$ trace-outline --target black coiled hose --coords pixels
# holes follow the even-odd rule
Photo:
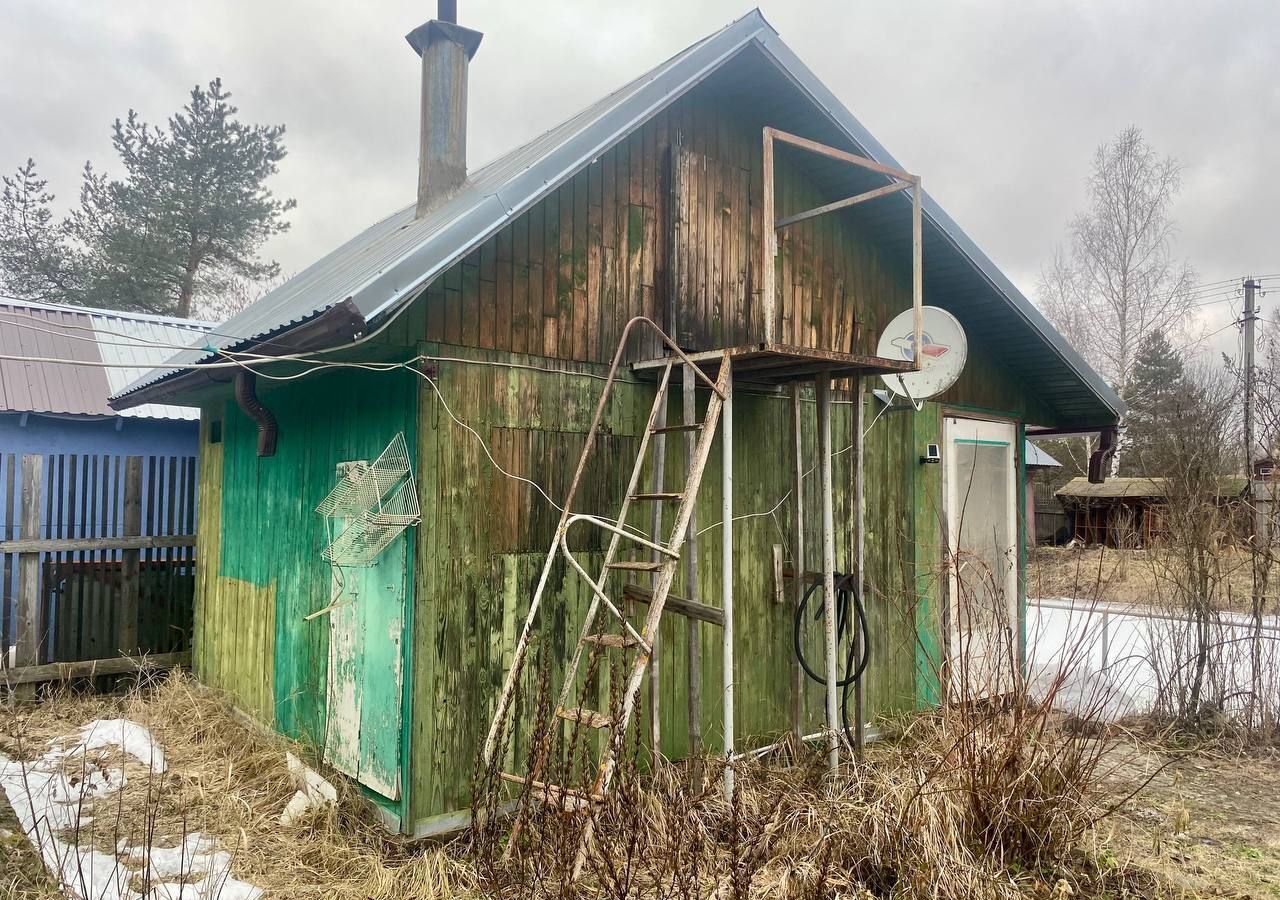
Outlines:
[[[863,601],[858,593],[856,575],[836,572],[833,576],[836,591],[837,645],[849,627],[850,606],[856,617],[856,626],[861,639],[851,633],[846,654],[844,677],[835,683],[841,689],[841,715],[843,731],[850,746],[855,744],[854,735],[850,724],[848,706],[850,688],[860,679],[869,661],[869,634]],[[808,676],[819,684],[825,686],[827,679],[812,668],[805,657],[802,640],[806,613],[810,598],[823,585],[820,579],[809,586],[796,610],[794,621],[794,650],[798,661]],[[825,605],[819,605],[813,621],[819,621],[824,617]]]

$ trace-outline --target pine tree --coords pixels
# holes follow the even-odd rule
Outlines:
[[[264,241],[288,228],[285,216],[296,202],[276,199],[265,184],[286,154],[283,143],[284,127],[242,124],[219,78],[204,88],[196,85],[187,104],[161,127],[146,124],[133,110],[113,124],[113,146],[123,167],[123,177],[115,179],[86,163],[78,208],[60,222],[53,221],[52,199],[31,160],[12,178],[5,178],[0,203],[0,288],[17,297],[190,316],[197,301],[218,297],[245,280],[255,282],[278,276],[279,264],[257,258]]]
[[[1129,407],[1124,438],[1127,451],[1124,462],[1124,475],[1166,476],[1172,473],[1173,457],[1169,449],[1169,435],[1195,412],[1192,408],[1194,391],[1187,381],[1183,360],[1167,339],[1163,331],[1157,329],[1145,337],[1138,350],[1125,399]]]

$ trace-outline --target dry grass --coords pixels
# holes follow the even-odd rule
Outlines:
[[[1082,548],[1036,547],[1028,556],[1028,595],[1034,597],[1065,597],[1128,604],[1151,604],[1161,591],[1160,579],[1169,568],[1168,561],[1161,558],[1172,554],[1167,550],[1121,550],[1100,547]],[[1249,612],[1252,574],[1249,554],[1240,548],[1230,547],[1215,551],[1224,575],[1223,590],[1215,602],[1221,611]],[[1279,570],[1272,574],[1273,579],[1280,579]]]
[[[108,848],[122,837],[134,842],[145,837],[148,846],[177,846],[184,835],[197,831],[216,837],[220,848],[233,854],[232,875],[266,889],[268,897],[389,898],[448,896],[471,883],[468,866],[441,849],[413,848],[385,832],[363,800],[342,779],[333,779],[341,794],[338,806],[288,827],[281,825],[278,816],[296,789],[285,763],[286,742],[241,724],[221,697],[178,673],[155,686],[123,696],[63,696],[7,714],[0,736],[0,751],[16,759],[34,759],[51,739],[68,734],[95,718],[127,717],[149,728],[168,756],[169,772],[149,777],[146,766],[119,758],[111,762],[124,768],[130,780],[122,792],[97,802],[108,806],[95,812],[94,832],[80,838]]]
[[[826,776],[820,756],[810,750],[736,767],[739,790],[730,804],[715,780],[694,780],[686,767],[668,765],[649,775],[631,759],[602,810],[585,877],[573,887],[563,878],[573,852],[564,852],[582,819],[540,807],[511,862],[500,859],[508,822],[495,823],[499,841],[414,847],[384,833],[361,798],[344,787],[337,809],[285,828],[277,816],[295,789],[282,757],[287,743],[242,725],[219,696],[180,674],[149,689],[124,697],[60,697],[10,715],[0,739],[0,751],[30,759],[52,737],[67,734],[92,719],[124,715],[150,728],[168,755],[170,772],[149,781],[143,767],[113,806],[116,832],[129,835],[152,827],[156,845],[174,845],[181,834],[201,830],[234,854],[233,875],[267,889],[269,897],[383,898],[536,897],[673,898],[892,898],[1139,897],[1174,896],[1140,866],[1117,864],[1094,823],[1122,795],[1107,773],[1119,767],[1116,735],[1090,733],[1026,711],[969,707],[915,716],[897,724],[895,739],[872,745],[862,763],[835,782]],[[51,896],[28,865],[30,892],[0,890],[3,898]],[[1139,768],[1131,768],[1125,790],[1135,787]],[[718,762],[704,760],[704,770],[714,773]]]
[[[1208,745],[1191,754],[1179,755],[1127,805],[1098,838],[1106,841],[1108,856],[1120,861],[1137,861],[1171,888],[1187,896],[1280,898],[1280,756],[1273,751],[1225,752]],[[1143,771],[1169,760],[1167,746],[1151,746],[1145,758],[1131,760],[1111,774],[1107,784],[1116,791],[1127,791],[1145,775]]]

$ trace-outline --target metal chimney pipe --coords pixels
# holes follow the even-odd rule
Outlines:
[[[467,83],[469,62],[483,38],[481,33],[456,24],[456,0],[439,0],[438,9],[439,18],[431,20],[410,32],[405,38],[421,58],[421,104],[418,195],[415,217],[419,218],[451,195],[466,181]]]

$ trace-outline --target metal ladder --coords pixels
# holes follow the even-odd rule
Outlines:
[[[731,360],[725,351],[714,383],[651,320],[638,316],[626,325],[604,389],[527,616],[485,744],[483,759],[488,772],[511,709],[517,680],[526,662],[535,621],[557,553],[590,585],[593,597],[554,709],[556,718],[575,723],[575,728],[609,730],[591,790],[585,792],[539,780],[549,752],[548,740],[536,751],[528,776],[499,772],[502,780],[527,786],[531,797],[567,811],[590,810],[605,797],[651,659],[665,604],[673,582],[685,538],[731,376]],[[639,322],[651,326],[675,355],[663,367],[653,404],[617,518],[613,521],[589,514],[571,512],[574,496],[593,446],[599,420],[606,406],[631,327]],[[611,716],[570,702],[575,680],[587,647],[592,654],[607,650],[638,651],[626,670],[625,685]],[[684,486],[678,491],[638,491],[652,439],[674,432],[694,433],[696,441]],[[689,368],[712,389],[703,420],[692,424],[666,425],[665,414],[672,370],[678,363]],[[653,573],[652,594],[645,619],[639,631],[630,623],[617,602],[605,592],[605,584],[612,573]],[[661,543],[628,529],[625,524],[633,502],[679,503],[668,539]],[[569,531],[578,524],[601,529],[611,534],[599,574],[593,578],[574,557],[569,544]],[[627,561],[614,559],[623,540],[651,552],[650,561]],[[593,815],[584,826],[572,877],[579,876],[594,827]],[[595,623],[602,606],[621,623],[620,633],[596,632]],[[514,846],[522,820],[517,817],[509,847]]]

